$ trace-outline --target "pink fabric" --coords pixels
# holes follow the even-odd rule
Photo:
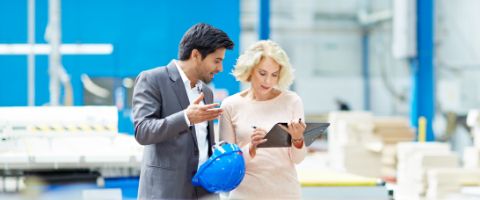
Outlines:
[[[258,148],[254,158],[250,158],[249,151],[250,136],[253,131],[252,125],[269,131],[277,122],[287,122],[294,120],[305,119],[304,115],[303,104],[298,95],[290,91],[283,91],[280,95],[270,100],[264,101],[256,101],[240,95],[241,93],[236,94],[225,99],[222,103],[222,108],[225,110],[220,119],[220,140],[238,144],[242,149],[246,164],[246,174],[244,179],[238,188],[230,192],[229,198],[234,199],[301,199],[300,184],[297,177],[295,166],[303,160],[307,152],[305,145],[300,149],[295,147],[279,148]]]

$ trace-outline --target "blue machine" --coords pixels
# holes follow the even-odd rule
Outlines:
[[[119,110],[119,131],[133,134],[133,127],[130,117],[131,105],[130,101],[131,89],[128,84],[124,84],[124,79],[134,80],[140,71],[159,66],[166,65],[172,59],[177,57],[178,44],[184,32],[191,26],[199,22],[208,23],[223,30],[231,37],[235,44],[234,51],[227,51],[224,63],[224,72],[217,75],[214,81],[215,88],[227,91],[230,95],[239,91],[239,85],[229,73],[234,65],[239,53],[240,13],[240,4],[239,0],[228,1],[216,0],[206,2],[185,0],[171,1],[164,0],[154,1],[105,0],[101,1],[88,0],[82,1],[61,1],[62,44],[111,44],[113,48],[113,53],[104,55],[72,54],[62,56],[62,63],[71,79],[73,91],[73,102],[74,106],[91,105],[116,105]],[[9,55],[0,53],[0,106],[26,106],[28,102],[27,73],[27,55]],[[27,0],[17,1],[0,1],[0,44],[27,44]],[[48,55],[35,55],[35,105],[39,106],[49,104],[49,94]],[[46,44],[45,34],[48,18],[48,0],[36,0],[35,14],[36,44]],[[105,88],[111,93],[103,102],[89,101],[87,92],[81,76],[86,75],[97,84],[107,78]]]
[[[84,0],[80,1],[61,1],[61,20],[62,44],[110,44],[113,48],[112,53],[99,55],[89,54],[76,55],[72,54],[62,56],[62,64],[70,78],[73,91],[73,105],[77,106],[92,105],[114,105],[118,108],[119,132],[133,134],[133,127],[131,117],[131,105],[132,83],[140,71],[168,64],[170,60],[177,57],[178,45],[185,31],[194,24],[201,22],[210,24],[225,31],[234,42],[235,46],[233,50],[227,51],[223,68],[224,72],[217,75],[214,80],[214,91],[222,91],[224,96],[233,94],[239,91],[239,84],[230,73],[239,54],[240,16],[240,0],[225,1],[221,0],[203,1],[180,0],[172,1],[165,0],[151,1],[107,0],[98,1],[93,0]],[[27,54],[5,54],[0,52],[0,106],[28,106]],[[27,44],[27,0],[0,1],[0,45]],[[49,86],[48,63],[48,54],[37,54],[35,58],[35,98],[34,105],[40,106],[49,104]],[[35,43],[46,45],[45,34],[48,18],[48,0],[35,0]],[[138,184],[138,177],[119,177],[105,179],[105,188],[122,188],[123,199],[136,199]],[[85,86],[85,77],[110,93],[103,98],[92,98]],[[65,94],[60,94],[61,100]]]

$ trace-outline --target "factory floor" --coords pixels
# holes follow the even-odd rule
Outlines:
[[[340,200],[348,200],[352,199],[361,200],[390,200],[388,189],[380,179],[365,177],[335,170],[328,167],[328,156],[326,152],[318,152],[314,153],[309,153],[305,160],[296,167],[299,179],[302,185],[302,199],[317,199]]]

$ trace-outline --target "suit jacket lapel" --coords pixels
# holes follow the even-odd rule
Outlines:
[[[167,66],[167,70],[170,77],[173,82],[172,82],[171,86],[173,89],[179,101],[182,108],[182,109],[186,109],[189,105],[190,104],[185,88],[185,86],[181,78],[177,67],[174,61],[171,61]],[[198,147],[197,142],[195,127],[191,125],[191,129],[190,133],[195,144],[195,148]]]
[[[172,87],[179,101],[182,108],[182,109],[186,109],[187,108],[189,104],[189,100],[185,89],[185,86],[181,78],[176,65],[175,66],[175,62],[171,61],[167,66],[167,70],[170,77],[172,81],[171,87]]]
[[[207,85],[202,83],[202,92],[204,93],[205,97],[205,104],[209,104],[213,103],[213,95],[211,91],[206,87],[208,87]],[[214,143],[214,130],[213,121],[208,121],[207,131],[208,133],[208,137],[209,147],[211,147]],[[209,155],[213,154],[212,153],[211,148],[209,148]]]
[[[204,93],[205,97],[204,96],[205,104],[209,104],[213,103],[213,95],[211,91],[207,88],[208,86],[206,84],[202,83],[202,87],[201,91]]]

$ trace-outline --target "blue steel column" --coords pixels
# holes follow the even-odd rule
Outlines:
[[[265,40],[269,39],[270,35],[270,0],[260,0],[260,4],[259,25],[259,39],[261,40]]]
[[[434,21],[434,0],[417,0],[417,58],[411,60],[413,77],[412,76],[413,86],[411,106],[411,122],[413,126],[418,128],[418,121],[420,117],[425,117],[427,122],[426,131],[426,141],[433,141],[435,140],[432,126],[434,114],[435,102],[435,98],[434,77],[435,73],[433,63],[433,57]],[[417,128],[417,134],[419,132]]]

